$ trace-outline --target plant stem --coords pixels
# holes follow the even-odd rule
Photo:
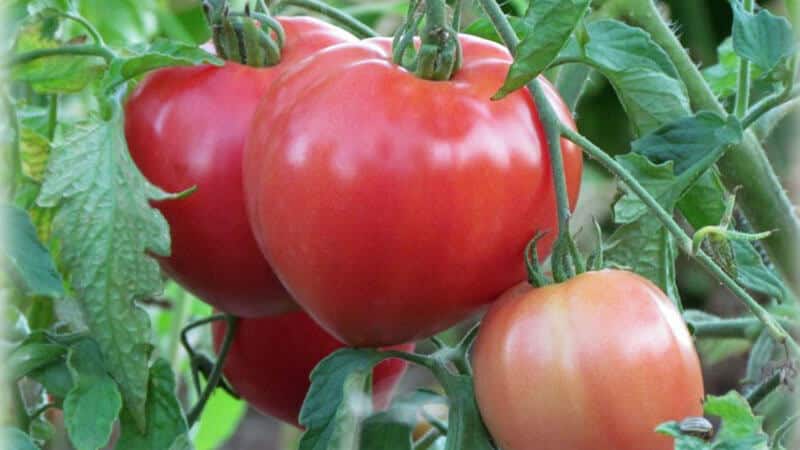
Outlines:
[[[48,112],[48,120],[47,137],[50,142],[54,140],[57,125],[58,113],[58,94],[52,94],[49,99]]]
[[[560,122],[541,86],[538,79],[534,79],[526,85],[533,95],[540,119],[546,134],[555,193],[556,193],[559,239],[571,239],[569,235],[569,220],[570,216],[569,199],[564,168],[563,157],[561,149],[561,135],[559,127]],[[479,2],[512,55],[519,40],[510,23],[495,0],[479,0]],[[567,265],[567,277],[575,276],[573,265]]]
[[[11,100],[6,94],[0,95],[0,101],[9,124],[10,130],[14,136],[11,145],[11,157],[9,162],[11,166],[10,180],[6,180],[9,186],[9,193],[12,199],[14,195],[23,175],[20,142],[20,129],[18,117],[14,105]]]
[[[187,293],[181,289],[174,303],[175,309],[172,314],[171,328],[168,349],[168,357],[174,373],[178,373],[179,354],[179,350],[181,343],[181,332],[183,328],[183,324],[187,318],[189,311],[189,301]]]
[[[95,44],[102,47],[106,47],[104,41],[98,30],[88,21],[80,15],[75,15],[67,13],[62,14],[63,17],[76,22],[83,26],[92,38]]]
[[[743,210],[756,230],[778,230],[770,239],[763,241],[768,253],[778,269],[796,288],[800,287],[800,272],[796,255],[800,253],[800,224],[793,205],[780,183],[766,156],[766,152],[752,134],[748,132],[740,145],[728,152],[718,163],[724,183],[731,190],[738,186],[747,186],[740,193],[738,199]],[[725,111],[703,78],[700,72],[660,14],[653,0],[612,0],[610,10],[627,15],[631,21],[649,32],[654,40],[666,51],[677,68],[688,90],[695,110],[708,110],[725,115]]]
[[[335,8],[317,0],[283,0],[278,3],[278,7],[287,6],[294,6],[303,8],[323,15],[340,23],[348,28],[361,38],[378,37],[379,35],[369,27],[351,15],[339,9]]]
[[[207,383],[198,401],[187,415],[187,422],[190,428],[199,418],[205,406],[211,395],[216,388],[220,381],[225,360],[232,345],[233,340],[238,324],[238,319],[231,315],[225,314],[226,325],[225,334],[218,356],[217,361],[207,381]]]
[[[431,428],[427,433],[414,443],[413,450],[428,450],[441,436],[440,432],[435,428]]]
[[[751,81],[750,76],[750,62],[744,58],[739,58],[739,64],[737,82],[737,89],[735,101],[734,114],[741,119],[746,113],[749,106],[750,88]],[[754,7],[754,0],[743,0],[743,8],[746,12],[751,13]]]
[[[737,318],[708,321],[694,322],[689,321],[694,331],[694,336],[700,338],[736,338],[753,339],[757,337],[763,329],[763,325],[759,319],[748,317]],[[796,329],[798,324],[786,319],[777,319],[785,329]]]
[[[44,48],[31,51],[17,55],[10,60],[10,66],[21,65],[40,58],[65,55],[76,55],[95,56],[104,58],[108,63],[116,56],[108,49],[101,46],[90,44],[85,45],[74,45],[52,48]]]
[[[781,372],[779,368],[774,373],[754,387],[745,394],[745,398],[751,406],[755,406],[768,396],[771,393],[781,386]]]
[[[766,139],[783,120],[800,106],[800,97],[797,97],[783,103],[768,111],[751,125],[750,129],[759,141]]]
[[[780,343],[786,343],[795,355],[800,356],[800,346],[783,328],[766,309],[762,306],[741,287],[702,250],[696,253],[692,252],[692,238],[688,236],[673,218],[628,171],[621,166],[609,155],[589,140],[567,126],[562,124],[562,134],[573,142],[580,146],[589,157],[593,158],[621,180],[633,191],[673,236],[678,247],[685,253],[699,262],[702,267],[711,273],[734,294],[741,299],[764,325],[775,340]]]
[[[786,89],[778,93],[769,96],[756,103],[745,115],[742,120],[742,124],[743,128],[747,128],[760,119],[763,115],[785,103],[797,98],[800,97],[800,88],[796,87],[794,88]]]

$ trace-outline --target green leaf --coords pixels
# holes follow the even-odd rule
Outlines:
[[[122,407],[122,397],[114,381],[104,369],[104,362],[96,343],[88,339],[80,342],[71,347],[67,361],[73,380],[73,387],[68,393],[63,403],[65,425],[72,445],[78,450],[95,450],[105,446],[109,441],[114,424]]]
[[[246,411],[246,403],[236,399],[221,390],[216,390],[213,394],[204,408],[194,438],[195,447],[199,450],[213,450],[219,448],[235,431]]]
[[[737,269],[737,281],[751,290],[769,295],[778,299],[784,299],[786,296],[786,289],[781,281],[772,269],[768,268],[764,263],[763,260],[751,243],[735,240],[730,242],[734,252]]]
[[[734,13],[734,18],[732,36],[733,48],[738,55],[768,72],[772,71],[778,64],[793,54],[796,50],[791,25],[786,18],[776,16],[765,9],[760,10],[757,14],[746,12],[740,0],[730,0]]]
[[[46,389],[47,393],[58,399],[64,399],[73,388],[74,385],[72,376],[66,363],[66,359],[60,359],[52,363],[34,370],[27,375],[42,385]]]
[[[61,297],[65,294],[62,280],[48,251],[39,240],[35,229],[28,214],[18,208],[6,205],[0,205],[1,222],[5,224],[7,235],[7,244],[4,249],[4,257],[12,274],[26,295],[33,296],[45,296],[55,298]]]
[[[374,414],[364,421],[361,436],[361,448],[368,449],[403,450],[411,450],[413,446],[411,433],[417,422],[419,408],[426,404],[443,403],[444,398],[437,393],[421,389],[394,400],[388,410]]]
[[[615,157],[617,161],[638,180],[641,185],[657,200],[662,207],[669,211],[673,209],[682,192],[676,188],[677,179],[673,170],[673,163],[669,161],[656,165],[645,157],[637,153],[629,153]],[[616,223],[627,224],[635,221],[649,211],[647,207],[634,192],[628,192],[614,204],[614,219]]]
[[[17,380],[35,370],[45,366],[59,359],[67,350],[64,346],[56,344],[36,342],[26,342],[13,350],[7,357],[4,367],[6,367],[6,376],[11,380]]]
[[[590,0],[537,0],[531,4],[523,20],[526,33],[515,49],[513,62],[503,85],[493,98],[498,99],[522,87],[545,70],[566,45],[572,33],[589,8]]]
[[[38,203],[45,207],[60,205],[53,222],[53,234],[61,243],[61,260],[67,271],[93,338],[98,342],[109,371],[120,386],[126,405],[143,431],[144,427],[144,408],[147,390],[148,362],[151,350],[149,320],[147,314],[134,303],[135,299],[156,294],[161,290],[162,282],[158,264],[147,252],[168,255],[170,239],[167,224],[162,215],[149,206],[148,200],[167,196],[147,182],[133,163],[128,153],[124,133],[121,112],[118,105],[110,121],[95,119],[71,130],[62,141],[55,143]]]
[[[201,64],[211,64],[217,66],[224,66],[224,60],[196,46],[164,39],[159,39],[149,44],[130,47],[129,51],[135,56],[126,57],[121,68],[122,75],[127,78],[131,78],[152,70],[159,68],[174,66],[189,66]]]
[[[765,329],[759,335],[753,345],[748,358],[746,373],[743,383],[756,383],[764,377],[770,361],[772,361],[778,347],[774,339],[770,336],[769,331]]]
[[[639,135],[644,134],[683,115],[688,115],[690,110],[687,95],[674,67],[666,54],[650,37],[645,31],[611,20],[601,20],[587,25],[588,42],[583,50],[583,58],[604,75],[611,83],[617,93],[622,105],[628,113]]]
[[[630,117],[638,135],[643,135],[680,117],[689,115],[691,111],[688,96],[673,64],[662,48],[656,44],[644,30],[613,20],[600,20],[586,25],[588,41],[582,49],[578,49],[582,58],[605,76],[613,86],[624,108]]]
[[[768,436],[762,430],[763,419],[754,415],[746,400],[736,391],[732,391],[722,397],[709,396],[705,402],[705,414],[720,417],[722,421],[721,427],[714,437],[713,441],[707,442],[692,436],[681,434],[678,424],[674,422],[668,422],[657,427],[658,432],[675,437],[676,441],[675,450],[767,450]]]
[[[146,409],[146,430],[145,434],[139,431],[135,420],[127,409],[121,413],[121,434],[116,448],[128,450],[141,450],[162,449],[181,450],[187,448],[188,442],[187,436],[188,428],[184,415],[175,393],[175,386],[174,375],[168,363],[162,359],[158,359],[153,365],[150,371],[149,391]]]
[[[726,205],[726,192],[716,168],[712,168],[700,177],[684,195],[678,203],[681,212],[687,220],[696,230],[708,225],[716,225],[720,223],[724,214]]]
[[[372,368],[387,356],[377,350],[345,348],[337,351],[320,361],[311,373],[311,386],[303,404],[300,414],[300,422],[306,429],[300,440],[299,450],[347,449],[358,448],[358,433],[352,433],[358,426],[364,414],[369,412],[369,403],[363,395],[370,389]]]
[[[739,58],[733,48],[732,38],[728,37],[717,47],[718,61],[715,65],[705,68],[702,72],[703,76],[708,83],[715,95],[722,98],[731,96],[736,93],[738,81],[739,62]],[[757,65],[750,65],[751,78],[757,86],[759,83],[759,78],[763,75],[763,71]]]
[[[95,56],[73,55],[57,55],[40,58],[14,67],[12,71],[12,77],[16,80],[28,82],[34,90],[40,93],[74,93],[82,90],[93,81],[100,78],[106,67],[106,63],[102,58]],[[26,28],[20,32],[16,45],[16,54],[40,49],[61,47],[59,43],[41,35],[40,27],[35,26]]]
[[[191,66],[201,64],[210,64],[218,66],[225,64],[223,60],[195,45],[162,39],[158,39],[152,43],[146,44],[139,44],[129,47],[124,50],[125,57],[114,61],[104,81],[106,86],[114,86],[152,70],[166,67],[179,66]]]
[[[747,450],[756,450],[767,449],[768,436],[762,430],[763,419],[755,416],[745,398],[733,390],[726,395],[719,397],[711,396],[706,399],[705,408],[706,414],[721,417],[722,425],[715,438],[718,448],[723,448],[719,443],[727,443],[726,449]]]
[[[680,430],[680,426],[678,422],[674,421],[670,421],[659,425],[656,429],[656,432],[675,437],[676,441],[675,450],[711,450],[712,447],[705,441],[697,437],[682,434]]]
[[[502,40],[498,34],[491,21],[486,18],[479,18],[473,22],[460,32],[476,36],[502,44]],[[515,33],[519,39],[522,39],[526,31],[526,25],[522,18],[513,16],[509,16],[507,17]]]
[[[632,145],[632,151],[646,156],[651,160],[657,163],[672,161],[675,174],[680,175],[693,166],[701,163],[708,154],[720,148],[727,148],[740,142],[742,138],[743,131],[740,123],[734,116],[723,117],[711,112],[705,111],[692,116],[683,118],[670,123],[647,135],[635,141]]]
[[[28,435],[22,431],[16,428],[8,426],[0,427],[0,442],[3,442],[9,450],[39,450]]]
[[[448,434],[446,445],[446,450],[459,450],[463,449],[478,450],[493,450],[494,448],[491,444],[491,438],[481,418],[475,397],[473,381],[472,376],[447,374],[439,380],[444,388],[449,400]]]
[[[677,251],[673,238],[655,217],[651,215],[644,215],[634,222],[621,225],[609,238],[604,251],[606,266],[624,268],[632,271],[652,281],[664,291],[677,305],[681,309],[678,291],[675,282],[674,262],[677,255]]]
[[[50,151],[50,144],[47,138],[27,127],[22,126],[20,130],[20,155],[22,164],[22,168],[24,175],[37,182],[42,182]]]

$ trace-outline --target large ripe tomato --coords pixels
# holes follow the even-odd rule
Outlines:
[[[390,40],[381,38],[327,48],[286,73],[265,96],[256,114],[245,151],[244,175],[246,204],[257,241],[288,290],[321,325],[343,341],[356,346],[388,345],[424,338],[457,323],[524,278],[523,250],[537,230],[552,231],[540,244],[541,255],[548,254],[556,228],[555,202],[544,131],[530,93],[524,88],[497,102],[489,99],[502,84],[512,59],[505,48],[480,38],[462,36],[463,66],[450,81],[427,81],[390,62]],[[571,202],[576,203],[581,173],[581,151],[574,144],[562,141]],[[550,98],[564,120],[572,124],[567,109],[550,84],[544,82]]]
[[[582,274],[564,283],[535,289],[525,284],[509,290],[491,308],[483,321],[474,347],[473,358],[475,390],[479,408],[489,431],[503,450],[667,450],[672,448],[671,439],[654,432],[655,427],[663,422],[702,414],[703,382],[698,357],[686,326],[671,301],[651,282],[631,272],[606,270]]]
[[[237,392],[249,403],[261,412],[297,426],[299,413],[310,384],[309,375],[318,362],[344,345],[323,330],[304,312],[299,311],[270,317],[240,319],[232,345],[224,365],[224,374]],[[395,388],[406,369],[407,362],[397,359],[388,359],[378,364],[373,371],[373,398],[375,408],[382,409],[387,406]],[[214,344],[218,350],[221,345],[226,327],[224,322],[216,322],[213,327]],[[404,351],[413,351],[415,345],[407,344],[391,348]]]
[[[169,192],[178,192],[197,185],[197,191],[185,199],[160,202],[156,204],[171,226],[172,256],[160,260],[167,273],[200,298],[225,311],[239,315],[250,316],[279,312],[293,307],[293,303],[258,249],[247,221],[242,192],[241,167],[245,136],[258,102],[275,78],[285,69],[319,49],[338,43],[356,39],[346,32],[311,17],[279,18],[287,37],[280,64],[266,68],[254,68],[231,62],[222,67],[204,66],[161,69],[148,76],[132,95],[126,106],[126,136],[132,157],[145,176],[154,184]]]

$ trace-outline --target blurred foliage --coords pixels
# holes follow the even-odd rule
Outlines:
[[[199,44],[208,40],[210,34],[198,0],[78,0],[79,11],[94,24],[109,44],[118,45],[145,42],[161,37]],[[732,16],[727,0],[666,0],[663,5],[667,14],[676,25],[681,41],[703,69],[718,63],[718,47],[730,32]],[[186,353],[175,347],[175,335],[178,325],[211,314],[211,308],[170,282],[162,299],[156,299],[146,308],[153,321],[159,352],[179,376],[181,397],[184,406],[193,404],[196,397],[188,376],[189,362]],[[628,153],[633,130],[611,86],[603,78],[595,75],[591,78],[577,107],[576,116],[580,131],[601,147],[615,154]],[[213,396],[192,436],[198,450],[217,448],[232,435],[246,411],[245,404],[219,391]],[[335,0],[330,3],[340,7],[383,34],[391,34],[405,13],[407,2],[394,0]],[[598,170],[588,161],[583,191],[589,193],[591,213],[583,214],[574,225],[577,230],[594,230],[591,221],[594,216],[605,226],[610,226],[608,213],[616,187],[604,170]],[[719,286],[687,259],[681,258],[677,264],[679,288],[686,308],[713,309],[717,307],[709,301]],[[793,141],[796,137],[792,125],[794,118],[788,118],[765,143],[769,156],[782,178],[791,180]],[[731,339],[705,342],[699,349],[708,365],[746,351],[747,343]],[[26,126],[35,130],[45,117],[43,108],[49,100],[45,95],[26,93],[31,103],[24,106],[29,116]],[[53,321],[53,304],[48,298],[42,298],[29,305],[28,316],[41,327]],[[85,113],[87,97],[76,96],[59,104],[59,116],[67,123]],[[769,398],[756,412],[767,415],[767,429],[777,426],[770,420],[783,414],[787,406],[785,399]],[[11,0],[7,2],[9,23],[18,25],[25,22],[27,0]],[[192,334],[192,343],[201,351],[211,352],[209,328],[204,326]],[[51,24],[47,32],[61,38],[74,37],[82,31],[72,23],[57,29]],[[507,14],[522,15],[526,8],[525,0],[504,0],[500,2]],[[480,15],[469,1],[462,24],[469,25]],[[578,236],[589,248],[593,243],[584,231]],[[27,88],[16,84],[11,90],[23,90]],[[233,4],[238,8],[245,0],[239,0]],[[55,439],[51,448],[59,448]],[[765,6],[771,6],[771,2],[760,2]],[[295,432],[284,435],[296,437]],[[721,314],[734,314],[723,310]]]

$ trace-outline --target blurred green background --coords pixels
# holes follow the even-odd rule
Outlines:
[[[147,41],[159,36],[195,43],[205,42],[209,37],[199,0],[78,0],[80,12],[92,22],[111,45]],[[298,434],[296,430],[256,413],[219,390],[208,406],[194,437],[198,449],[291,449]],[[708,68],[718,63],[717,48],[730,33],[731,13],[727,0],[670,0],[662,3],[664,14],[670,18],[684,45],[701,68]],[[612,154],[628,151],[631,134],[629,125],[612,89],[602,78],[592,76],[576,112],[579,130]],[[210,314],[209,308],[187,294],[175,284],[170,284],[163,298],[147,307],[151,313],[161,354],[171,360],[182,376],[181,395],[187,405],[194,401],[191,389],[186,389],[188,362],[181,348],[164,348],[176,325]],[[605,172],[589,162],[585,172],[580,203],[573,225],[582,246],[589,248],[594,244],[592,218],[597,219],[610,231],[610,206],[616,198],[616,184]],[[723,393],[738,386],[744,374],[748,342],[728,341],[704,341],[700,349],[706,369],[707,390],[710,394]],[[734,300],[709,277],[684,257],[678,261],[679,288],[687,308],[701,308],[722,316],[731,316],[743,312],[739,302]],[[795,133],[796,116],[789,116],[766,143],[769,156],[782,179],[795,198],[800,186]],[[406,1],[337,1],[333,2],[383,34],[391,34],[401,21],[406,9]],[[79,119],[85,110],[81,105],[88,99],[79,97],[62,103],[61,117]],[[759,412],[767,414],[767,423],[788,405],[785,399],[774,398],[761,404]],[[12,24],[25,19],[25,1],[11,1],[9,11]],[[523,14],[526,4],[524,0],[504,0],[503,6],[508,14]],[[431,382],[423,372],[412,371],[405,383],[407,387]],[[197,346],[210,352],[209,337],[206,329],[193,334]],[[69,449],[62,430],[56,430],[50,449]],[[466,8],[463,24],[468,25],[479,16],[471,4]],[[760,2],[764,6],[780,14],[781,2]],[[185,308],[174,307],[175,300],[186,299]],[[59,31],[67,36],[78,31],[66,28]],[[234,6],[239,9],[245,0],[234,0]],[[282,14],[296,14],[298,10],[286,9]]]

